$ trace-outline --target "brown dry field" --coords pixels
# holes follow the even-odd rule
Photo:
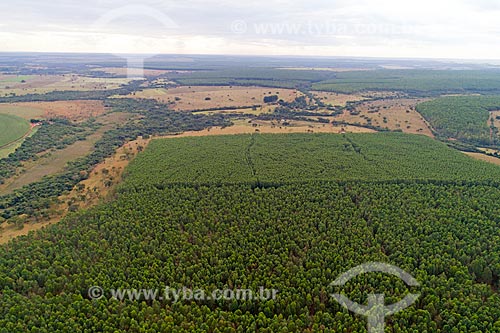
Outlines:
[[[491,163],[498,165],[500,165],[500,158],[495,158],[497,157],[490,156],[480,153],[465,152],[463,153],[473,158]]]
[[[34,232],[54,223],[59,222],[61,218],[55,218],[48,221],[35,223],[26,223],[21,230],[15,226],[4,223],[0,225],[0,244],[4,244],[15,238],[20,236],[27,235],[32,231]]]
[[[240,107],[256,105],[264,105],[263,98],[269,95],[278,95],[280,99],[290,102],[302,94],[292,89],[264,88],[260,87],[222,86],[182,86],[180,87],[165,89],[148,89],[125,96],[131,98],[139,98],[154,99],[166,103],[173,103],[172,108],[178,111],[207,110],[212,108],[235,107]],[[177,97],[181,99],[178,101],[174,100]],[[205,99],[210,97],[210,101]]]
[[[125,78],[98,78],[86,77],[70,74],[63,75],[32,75],[24,76],[26,83],[8,81],[0,82],[0,97],[12,94],[20,95],[33,94],[43,94],[54,91],[86,91],[99,90],[116,89],[131,81],[131,79]],[[5,80],[16,76],[4,77]]]
[[[315,122],[297,121],[287,121],[291,124],[287,126],[280,125],[280,123],[272,121],[257,121],[253,120],[251,124],[249,119],[244,120],[235,121],[233,126],[223,128],[219,127],[215,127],[199,131],[189,131],[174,135],[164,136],[160,138],[193,137],[209,136],[218,135],[230,135],[260,133],[330,133],[337,134],[345,132],[356,133],[372,133],[376,131],[367,128],[352,126],[333,126],[330,124],[320,124]]]
[[[5,104],[0,105],[0,113],[6,113],[16,115],[26,119],[37,118],[41,118],[62,117],[67,118],[73,121],[79,121],[86,120],[91,117],[97,117],[109,111],[103,105],[102,101],[86,100],[77,100],[75,101],[36,102],[29,102]]]
[[[405,133],[418,134],[422,134],[430,137],[434,137],[429,126],[422,116],[415,110],[415,106],[420,103],[428,99],[389,99],[370,102],[366,102],[355,109],[361,113],[358,115],[352,115],[347,110],[341,115],[335,117],[336,120],[340,120],[352,123],[359,123],[364,125],[368,124],[367,118],[372,119],[372,125],[388,128],[392,130],[401,130]],[[386,119],[386,124],[384,121],[384,116]]]

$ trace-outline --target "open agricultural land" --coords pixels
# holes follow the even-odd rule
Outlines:
[[[37,128],[27,120],[13,114],[5,114],[0,112],[0,158],[6,157],[18,147],[22,144],[23,140],[36,132]]]
[[[274,95],[285,101],[292,101],[301,94],[294,89],[276,89],[257,87],[223,86],[185,86],[167,89],[147,89],[134,93],[130,96],[125,96],[125,98],[139,98],[154,99],[160,102],[171,104],[172,109],[182,111],[204,110],[217,109],[232,107],[248,107],[257,106],[259,109],[264,103],[264,97]]]
[[[79,121],[86,120],[93,117],[97,117],[105,113],[106,110],[102,101],[83,100],[83,101],[74,100],[70,101],[38,102],[12,103],[6,104],[0,104],[0,114],[6,114],[15,115],[27,119],[39,119],[62,118],[70,119],[74,121]]]
[[[417,112],[415,108],[418,104],[423,103],[426,99],[389,99],[387,100],[379,100],[362,103],[358,105],[352,110],[345,110],[339,116],[334,117],[333,121],[342,121],[355,124],[373,125],[377,127],[386,128],[390,130],[401,131],[406,133],[421,134],[429,136],[434,136],[431,129],[423,116]]]
[[[30,123],[21,118],[11,115],[0,114],[0,146],[3,146],[19,139],[25,135],[30,129]]]
[[[360,303],[366,303],[369,293],[384,293],[388,304],[416,291],[422,295],[415,304],[386,320],[387,332],[499,332],[500,324],[499,178],[500,81],[498,67],[433,61],[199,56],[157,56],[146,63],[145,78],[131,81],[121,59],[104,55],[0,55],[0,131],[2,140],[16,141],[0,159],[0,332],[248,332],[366,332],[366,320],[342,308],[329,294],[339,292]],[[261,287],[278,290],[275,299],[264,300],[166,302],[162,300],[112,300],[111,288],[164,288],[167,281],[172,288],[257,290]],[[381,272],[360,276],[340,289],[329,284],[347,269],[371,261],[390,263],[403,269],[418,279],[420,287],[411,287]],[[104,297],[94,300],[88,291],[91,286],[101,286]]]

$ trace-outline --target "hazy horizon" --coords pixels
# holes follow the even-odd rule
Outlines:
[[[0,52],[169,54],[178,55],[242,55],[263,56],[338,57],[499,61],[500,57],[499,30],[500,3],[494,1],[448,0],[438,2],[427,0],[417,2],[409,1],[381,0],[376,2],[365,0],[342,0],[333,2],[324,0],[286,2],[281,0],[255,1],[251,3],[240,3],[229,1],[208,1],[194,0],[169,2],[152,0],[139,2],[108,0],[90,0],[83,3],[72,1],[57,0],[50,3],[42,3],[31,0],[20,0],[13,4],[9,2],[0,4]]]

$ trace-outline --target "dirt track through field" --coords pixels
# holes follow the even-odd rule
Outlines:
[[[30,135],[33,130],[36,126],[35,124],[30,124],[30,128],[25,134],[20,137],[5,144],[0,146],[0,149],[3,149],[8,147],[20,141],[25,139],[26,137]]]

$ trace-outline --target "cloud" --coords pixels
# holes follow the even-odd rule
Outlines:
[[[3,51],[53,51],[112,52],[117,49],[129,52],[154,53],[202,53],[265,54],[316,55],[434,57],[459,58],[483,58],[500,59],[499,41],[500,33],[500,4],[495,0],[421,0],[417,1],[393,0],[299,0],[295,1],[273,0],[238,1],[228,0],[145,0],[138,2],[115,0],[95,0],[79,1],[55,0],[48,2],[29,0],[6,0],[0,4],[0,43]],[[109,15],[119,13],[124,15]]]

